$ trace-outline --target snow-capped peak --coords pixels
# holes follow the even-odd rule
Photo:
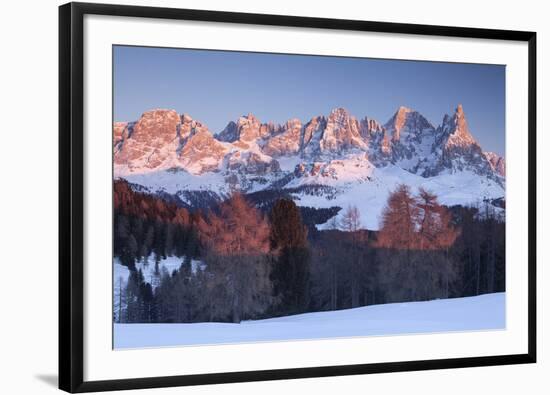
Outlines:
[[[224,129],[214,136],[205,125],[194,119],[188,114],[179,115],[176,111],[159,109],[147,111],[135,122],[114,122],[114,139],[115,171],[121,174],[140,173],[173,168],[182,168],[194,174],[222,171],[237,171],[241,174],[258,173],[265,174],[269,169],[279,171],[278,159],[295,157],[306,163],[318,163],[346,158],[350,154],[358,154],[377,167],[393,164],[411,173],[429,177],[448,171],[452,172],[467,169],[479,174],[497,179],[504,177],[504,159],[494,157],[483,152],[470,132],[462,105],[458,105],[452,116],[445,115],[442,123],[437,129],[419,112],[408,107],[400,106],[384,126],[372,118],[364,117],[359,121],[343,107],[334,108],[327,116],[320,115],[303,124],[300,119],[292,118],[281,125],[272,123],[262,123],[254,114],[248,114],[228,123]]]
[[[401,106],[397,110],[384,126],[391,134],[393,141],[400,141],[402,134],[408,134],[416,136],[426,131],[430,131],[431,132],[435,130],[432,124],[423,116],[418,112],[407,107]]]
[[[446,114],[443,119],[442,123],[436,130],[436,135],[431,148],[431,154],[426,161],[420,163],[421,174],[427,177],[439,174],[443,171],[454,172],[468,170],[485,177],[487,177],[501,184],[504,182],[502,175],[493,166],[484,154],[480,146],[470,132],[463,107],[460,103],[452,116]]]
[[[346,109],[342,107],[338,107],[331,110],[329,117],[339,118],[343,118],[351,116],[350,115],[347,109]]]
[[[239,116],[238,123],[240,125],[251,124],[255,124],[260,123],[259,119],[251,113],[246,114],[248,115],[244,115],[240,117]]]
[[[470,145],[477,144],[476,140],[471,135],[463,108],[461,104],[459,104],[456,109],[454,115],[451,117],[446,117],[442,125],[443,131],[448,137],[445,143],[445,146],[460,146],[464,147]]]

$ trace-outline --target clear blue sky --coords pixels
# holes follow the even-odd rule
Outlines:
[[[291,117],[307,121],[317,115],[328,114],[333,108],[344,107],[358,118],[369,116],[384,124],[401,104],[414,109],[426,116],[437,127],[445,113],[451,113],[459,102],[463,105],[472,133],[484,149],[504,155],[505,115],[505,66],[331,57],[158,48],[115,46],[114,51],[114,117],[116,121],[136,121],[144,111],[155,108],[165,108],[188,114],[206,124],[213,133],[221,131],[228,122],[251,112],[263,122],[271,121],[282,123]]]

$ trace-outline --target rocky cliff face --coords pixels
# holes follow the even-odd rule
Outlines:
[[[497,154],[493,152],[484,152],[484,154],[486,158],[489,162],[494,172],[495,172],[500,175],[500,176],[505,177],[506,173],[505,168],[506,168],[505,159]]]
[[[470,132],[466,118],[462,106],[459,105],[452,116],[445,115],[441,124],[436,130],[430,153],[422,164],[421,169],[421,174],[426,177],[437,175],[444,171],[454,172],[467,170],[486,177],[497,180],[502,176],[495,171],[479,145]]]
[[[331,112],[327,119],[326,125],[319,143],[318,151],[322,154],[329,154],[333,155],[353,149],[361,149],[365,150],[369,147],[361,137],[359,124],[355,117],[351,116],[344,108],[337,108]]]
[[[146,112],[136,122],[116,122],[113,126],[113,149],[116,175],[137,174],[170,169],[182,169],[192,174],[199,175],[211,172],[229,175],[234,173],[240,177],[263,176],[287,172],[286,177],[299,176],[305,171],[330,174],[342,177],[341,173],[326,169],[338,169],[338,162],[352,157],[358,168],[365,162],[368,168],[394,165],[410,173],[424,177],[431,177],[441,174],[469,171],[497,182],[503,185],[505,173],[504,159],[495,154],[483,151],[470,132],[463,107],[459,105],[452,116],[445,115],[441,124],[435,128],[421,113],[406,107],[399,107],[393,116],[383,125],[371,118],[365,117],[359,120],[342,108],[335,109],[327,116],[320,115],[303,124],[299,119],[291,119],[283,124],[263,123],[253,115],[249,114],[229,123],[219,134],[213,135],[205,125],[186,114],[180,115],[172,110],[154,110]],[[287,162],[292,158],[289,162],[301,165],[295,169],[282,169],[280,163]]]
[[[403,106],[401,106],[383,127],[385,140],[381,147],[377,147],[382,155],[382,163],[391,163],[398,164],[406,170],[415,172],[419,162],[423,160],[429,153],[427,149],[434,137],[435,128],[425,117],[418,112]]]
[[[294,155],[301,151],[302,131],[302,124],[300,120],[296,119],[291,119],[285,123],[282,127],[278,127],[275,134],[275,129],[267,131],[262,137],[266,140],[262,145],[262,151],[267,155],[275,157]]]
[[[261,123],[254,115],[250,114],[240,117],[236,122],[230,121],[223,131],[222,131],[215,136],[220,141],[232,143],[239,142],[246,144],[246,142],[252,142],[262,138],[267,138],[273,135],[273,134],[280,129],[273,123]]]
[[[205,172],[218,170],[220,161],[224,158],[227,152],[227,147],[214,138],[207,129],[199,127],[194,127],[186,138],[181,139],[179,143],[179,148],[177,152],[177,163],[176,167],[180,166],[194,174],[201,174]]]
[[[145,112],[137,122],[127,123],[123,128],[121,123],[115,124],[114,137],[115,135],[115,154],[114,159],[115,165],[123,166],[127,166],[130,171],[134,169],[138,171],[151,170],[166,166],[166,162],[172,161],[173,155],[178,148],[179,144],[178,136],[181,119],[177,112],[164,110],[153,110]]]

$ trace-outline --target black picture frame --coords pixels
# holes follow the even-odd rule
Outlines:
[[[179,386],[348,375],[516,364],[536,362],[536,33],[532,32],[362,21],[198,10],[83,3],[69,3],[59,7],[59,388],[69,393]],[[83,270],[84,198],[84,174],[83,159],[84,147],[83,124],[83,49],[84,42],[83,19],[86,14],[245,24],[407,34],[528,42],[528,235],[528,353],[522,354],[350,365],[204,374],[97,381],[84,381],[83,318],[83,298],[84,274]]]

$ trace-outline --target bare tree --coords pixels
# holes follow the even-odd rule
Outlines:
[[[349,280],[351,304],[352,308],[359,306],[360,282],[360,262],[361,258],[358,250],[358,233],[361,226],[360,213],[357,207],[349,205],[344,213],[340,222],[340,226],[344,231],[349,232],[351,244],[350,248],[347,253],[350,269],[348,273],[349,275]]]
[[[360,212],[356,206],[349,205],[343,215],[340,221],[340,226],[344,231],[351,232],[355,232],[359,230],[361,226],[360,216]]]

